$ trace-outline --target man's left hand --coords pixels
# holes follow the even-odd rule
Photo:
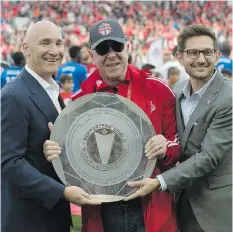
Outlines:
[[[145,146],[145,152],[148,159],[152,159],[154,158],[163,159],[165,157],[167,149],[167,140],[163,135],[159,134],[159,135],[154,136],[150,139],[149,140]]]
[[[149,194],[154,191],[158,190],[160,187],[160,182],[157,178],[153,179],[152,178],[148,178],[138,181],[132,181],[127,183],[130,187],[134,187],[139,189],[134,193],[126,198],[125,201],[131,200],[138,197],[143,197],[148,194]]]

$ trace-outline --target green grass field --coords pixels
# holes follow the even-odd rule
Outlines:
[[[81,232],[81,216],[73,215],[72,214],[73,228],[71,228],[71,232]]]

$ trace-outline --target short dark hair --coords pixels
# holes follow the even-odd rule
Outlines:
[[[85,47],[89,49],[89,44],[87,43],[83,43],[82,45],[81,43],[81,48]]]
[[[168,74],[167,74],[169,78],[170,76],[171,75],[179,75],[180,74],[180,70],[178,68],[174,67],[170,67],[168,70]]]
[[[25,59],[24,54],[23,53],[19,51],[20,52],[15,52],[11,55],[13,60],[14,60],[15,65],[20,66],[22,61],[26,60]]]
[[[228,41],[224,41],[222,42],[218,42],[218,47],[223,56],[230,56],[231,51],[231,47]]]
[[[64,84],[67,80],[73,80],[73,77],[69,75],[64,74],[60,76],[60,83]]]
[[[69,50],[69,54],[72,59],[77,58],[79,57],[80,59],[80,52],[81,48],[78,46],[74,45],[72,46],[71,46]]]
[[[147,64],[149,63],[145,64],[144,64],[141,69],[144,70],[150,70],[155,68],[155,66],[151,64]]]
[[[205,26],[206,25],[198,24],[193,24],[184,28],[182,32],[179,35],[177,39],[178,49],[179,52],[184,52],[186,44],[186,41],[190,38],[196,36],[208,36],[213,40],[214,48],[217,49],[217,40],[215,35],[213,31]]]

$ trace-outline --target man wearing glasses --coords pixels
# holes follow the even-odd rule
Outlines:
[[[217,232],[221,231],[228,232],[232,231],[232,82],[224,77],[215,67],[218,61],[220,54],[217,48],[217,42],[214,33],[203,25],[197,25],[187,26],[178,37],[178,52],[176,56],[178,60],[189,75],[189,80],[182,90],[176,94],[177,104],[176,110],[178,131],[181,141],[181,157],[180,164],[158,176],[161,183],[161,190],[173,193],[177,192],[177,209],[180,232]],[[131,195],[128,199],[132,199],[136,197],[143,196],[159,189],[159,186],[153,183],[149,178],[141,181],[129,183],[130,186],[140,188],[135,194]]]
[[[157,165],[152,175],[154,177],[163,171],[168,169],[176,163],[179,158],[180,150],[179,142],[176,130],[175,111],[175,97],[169,87],[161,81],[154,78],[146,72],[131,66],[128,63],[129,44],[126,39],[121,27],[116,21],[110,20],[105,20],[97,23],[91,28],[89,44],[94,62],[97,68],[82,85],[80,90],[73,95],[72,101],[84,95],[96,92],[106,92],[118,94],[131,100],[144,110],[150,119],[156,132],[156,136],[152,137],[148,142],[145,149],[149,159],[153,156],[158,158]],[[143,198],[138,198],[127,202],[123,201],[112,203],[105,203],[99,206],[82,205],[83,232],[163,232],[177,232],[176,219],[173,207],[173,195],[166,192],[155,192]],[[48,160],[56,157],[56,152],[52,156],[51,153],[54,148],[52,141],[45,141],[45,155]],[[158,178],[151,180],[160,186]]]

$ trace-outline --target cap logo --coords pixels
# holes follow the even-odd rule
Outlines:
[[[99,26],[98,33],[102,35],[102,36],[106,36],[112,33],[112,30],[111,26],[107,23],[103,23]]]

